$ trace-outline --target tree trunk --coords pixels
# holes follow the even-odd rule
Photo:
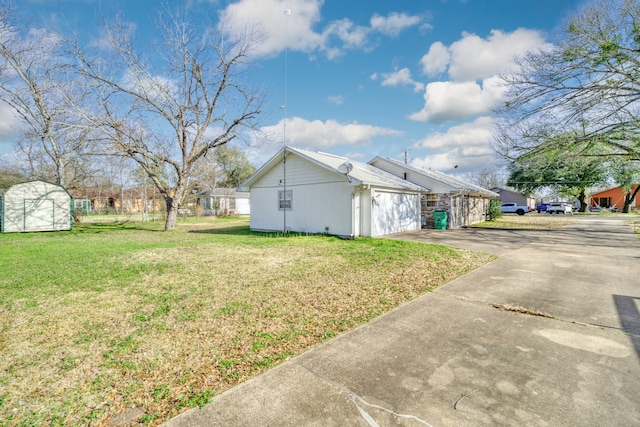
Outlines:
[[[579,211],[583,213],[586,212],[587,207],[586,200],[586,191],[587,190],[583,189],[581,191],[578,199],[580,203],[580,206]]]
[[[54,163],[56,168],[57,180],[56,184],[57,184],[65,188],[66,188],[65,166],[63,162],[62,161],[58,159],[54,159]]]
[[[176,228],[177,217],[178,211],[178,205],[175,198],[165,197],[166,207],[166,215],[167,213],[165,224],[165,231],[172,230]]]
[[[629,213],[630,206],[631,192],[629,191],[625,194],[624,203],[622,213]]]
[[[640,184],[639,186],[638,184],[632,194],[631,190],[630,190],[626,193],[625,198],[624,204],[623,213],[629,213],[630,211],[630,207],[633,202],[635,199],[640,189]]]
[[[165,231],[167,231],[175,229],[177,220],[178,213],[178,209],[184,198],[186,190],[186,186],[183,182],[179,181],[175,188],[173,197],[168,196],[165,198],[166,204],[167,217],[165,224]]]

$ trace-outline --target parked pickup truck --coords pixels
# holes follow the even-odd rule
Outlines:
[[[528,206],[517,205],[516,203],[503,203],[501,207],[501,212],[504,213],[515,213],[519,215],[523,215],[526,213],[531,211],[531,208]]]
[[[539,214],[540,213],[544,211],[547,211],[549,207],[549,204],[544,204],[544,203],[536,206],[536,210]]]

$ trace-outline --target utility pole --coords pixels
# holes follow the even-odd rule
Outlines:
[[[408,162],[408,156],[409,150],[405,148],[402,152],[403,154],[404,163],[407,164]]]
[[[287,187],[286,164],[287,147],[286,140],[287,101],[288,68],[288,17],[292,14],[290,9],[284,9],[285,21],[285,66],[284,99],[284,105],[282,106],[284,114],[283,125],[283,200],[287,200]],[[283,210],[283,237],[287,232],[287,221],[286,219],[287,203],[284,203]],[[280,199],[278,203],[281,203]]]

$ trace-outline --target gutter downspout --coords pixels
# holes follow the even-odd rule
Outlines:
[[[351,214],[351,231],[350,238],[354,240],[355,234],[355,216],[356,212],[355,205],[355,192],[354,190],[351,194],[352,199]]]

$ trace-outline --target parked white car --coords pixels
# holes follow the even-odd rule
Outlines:
[[[523,215],[526,213],[531,212],[531,208],[529,206],[525,206],[519,205],[515,203],[503,203],[501,206],[501,212],[504,213],[515,213],[518,215]]]
[[[548,205],[547,211],[550,215],[554,213],[558,214],[563,213],[561,214],[572,213],[573,211],[573,207],[570,203],[562,202],[553,202]]]

